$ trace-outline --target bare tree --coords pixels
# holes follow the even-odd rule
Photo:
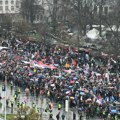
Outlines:
[[[39,10],[39,1],[37,0],[22,0],[21,5],[21,13],[24,18],[28,21],[32,23],[34,22],[35,18],[35,16]]]
[[[118,0],[116,0],[116,4],[114,4],[113,9],[113,11],[109,14],[110,15],[106,17],[108,18],[105,17],[101,18],[105,21],[104,22],[108,28],[109,28],[111,33],[111,37],[108,38],[107,42],[109,45],[109,49],[110,53],[114,54],[116,58],[119,54],[120,56],[120,18],[119,13],[120,15],[120,10],[119,5],[120,7],[120,1]]]

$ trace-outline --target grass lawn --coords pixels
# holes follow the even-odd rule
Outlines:
[[[6,120],[12,120],[14,118],[15,114],[7,114],[6,116]],[[4,114],[0,114],[0,118],[5,118],[5,115]]]
[[[29,37],[33,38],[34,40],[39,41],[42,39],[42,36],[38,34],[34,35],[30,35]]]

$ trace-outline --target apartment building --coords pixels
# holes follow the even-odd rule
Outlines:
[[[17,17],[15,17],[20,15],[19,12],[20,14],[21,1],[23,0],[0,0],[0,22],[2,22],[4,18],[4,16],[8,15],[12,17],[12,21],[15,21],[17,18],[20,19]],[[39,12],[43,12],[35,15],[35,19],[34,22],[37,23],[44,21],[44,14],[43,16],[44,12],[44,9],[43,9]],[[38,4],[41,5],[42,5],[42,3]]]
[[[116,1],[118,0],[104,0],[102,4],[103,4],[101,10],[102,8],[102,14],[105,15],[106,15],[112,12],[116,4]],[[94,9],[98,14],[100,11],[100,4],[102,3],[97,3],[99,4],[95,4]]]
[[[11,13],[9,14],[13,13],[11,14],[19,13],[20,5],[20,0],[0,0],[0,14],[6,14],[6,13],[8,14]]]

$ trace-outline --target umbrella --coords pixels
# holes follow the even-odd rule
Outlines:
[[[69,91],[67,91],[66,94],[69,94]]]
[[[65,67],[68,68],[71,66],[68,64],[66,64]]]
[[[113,102],[117,105],[120,105],[120,102]]]
[[[118,110],[115,109],[111,110],[111,113],[117,113],[117,111]]]
[[[85,93],[84,92],[80,92],[80,95],[85,95]]]
[[[76,74],[74,73],[70,74],[73,76],[76,76]]]
[[[101,105],[102,104],[102,100],[101,99],[97,99],[96,103],[97,103]]]
[[[63,86],[68,87],[67,83],[66,85]]]
[[[27,89],[26,87],[25,92],[28,93],[29,91],[28,87]]]
[[[87,102],[91,102],[93,100],[90,98],[85,101]]]
[[[74,84],[76,82],[73,80],[69,83]]]
[[[69,89],[72,89],[73,87],[74,86],[69,86]]]
[[[60,65],[58,64],[54,64],[55,67],[58,67]]]
[[[78,84],[79,82],[78,81],[74,82]]]
[[[52,76],[54,78],[60,78],[60,76],[54,76],[56,75]]]
[[[84,92],[86,93],[90,92],[85,88],[84,87]]]
[[[114,87],[107,87],[110,89],[114,89]]]
[[[34,74],[30,73],[29,72],[29,76],[32,76]]]
[[[34,81],[34,79],[30,79],[30,81]]]
[[[41,74],[37,74],[37,77],[40,78],[44,78],[46,77]]]
[[[69,73],[73,72],[73,70],[64,70],[64,72]]]
[[[74,99],[74,97],[70,97],[70,99]]]
[[[60,79],[64,80],[67,78],[63,77]]]
[[[56,84],[51,84],[52,87],[56,86],[54,85]]]
[[[79,78],[75,77],[72,79],[76,80]]]

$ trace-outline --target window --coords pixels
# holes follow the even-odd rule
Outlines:
[[[12,4],[14,4],[14,1],[12,0],[11,3]]]
[[[94,12],[97,12],[97,6],[94,6]]]
[[[9,7],[7,6],[5,6],[5,10],[8,11],[9,11]]]
[[[108,14],[108,7],[106,7],[108,6],[104,7],[104,13],[107,14]]]
[[[99,13],[103,13],[104,11],[103,12],[103,7],[99,7]]]
[[[11,11],[14,11],[14,6],[11,6]]]
[[[6,0],[5,3],[6,4],[8,4],[8,0]]]
[[[16,6],[19,6],[19,1],[16,1]]]
[[[16,8],[19,8],[19,1],[16,1]]]
[[[43,19],[43,15],[41,15],[41,22]]]
[[[19,8],[19,6],[16,6],[16,8]]]
[[[4,10],[3,9],[3,6],[0,6],[0,11]]]
[[[3,2],[4,1],[0,0],[0,5],[4,4],[3,3]]]
[[[37,21],[39,21],[39,15],[37,15]]]
[[[113,7],[110,6],[109,9],[112,10],[113,10]]]

